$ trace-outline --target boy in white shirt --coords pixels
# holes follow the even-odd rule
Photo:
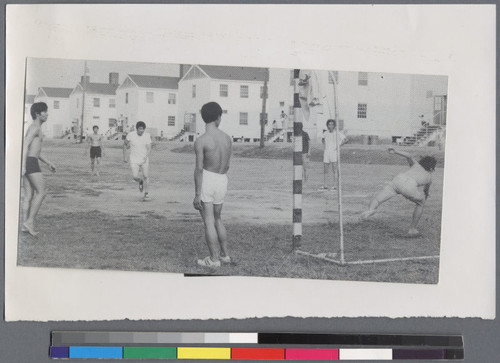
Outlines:
[[[337,166],[338,162],[337,151],[337,138],[339,143],[339,147],[348,142],[347,137],[340,131],[336,129],[336,121],[332,119],[328,119],[326,123],[328,130],[323,133],[323,137],[322,142],[324,146],[324,156],[323,160],[324,166],[324,185],[320,189],[324,190],[328,189],[327,181],[328,171],[331,164],[334,180],[334,184],[333,189],[335,190],[338,186],[338,177]],[[338,132],[338,138],[336,137]]]
[[[149,157],[151,150],[151,143],[152,143],[150,134],[145,132],[146,126],[144,122],[140,121],[136,123],[136,131],[133,131],[127,134],[123,147],[123,161],[127,164],[126,151],[129,147],[130,149],[129,159],[134,181],[139,182],[139,191],[144,193],[144,199],[145,201],[150,199],[148,186],[149,182]],[[142,176],[141,178],[138,171],[142,170]]]

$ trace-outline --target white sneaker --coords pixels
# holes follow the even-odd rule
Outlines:
[[[198,265],[206,267],[212,267],[216,268],[221,266],[221,264],[220,260],[216,261],[212,261],[209,255],[203,259],[198,259],[197,262]]]
[[[220,262],[225,263],[231,263],[231,259],[230,256],[221,256],[219,257],[220,261]]]

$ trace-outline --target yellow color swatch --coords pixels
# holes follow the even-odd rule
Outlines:
[[[231,348],[214,348],[192,347],[177,347],[177,359],[231,359]]]

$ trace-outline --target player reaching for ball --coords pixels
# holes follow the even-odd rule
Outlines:
[[[380,191],[375,196],[371,201],[368,210],[364,212],[359,216],[361,221],[373,215],[380,204],[399,194],[416,204],[413,214],[412,221],[408,233],[409,236],[417,236],[419,233],[416,227],[423,212],[425,202],[429,196],[429,189],[432,181],[431,175],[435,168],[436,164],[436,159],[431,156],[424,156],[418,161],[412,157],[409,153],[394,150],[393,148],[389,148],[388,152],[392,154],[398,155],[406,158],[411,169],[399,174]]]

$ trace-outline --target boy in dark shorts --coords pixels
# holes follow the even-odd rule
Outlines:
[[[38,233],[34,227],[35,220],[46,194],[46,186],[44,178],[39,165],[39,160],[43,162],[49,166],[52,172],[55,172],[55,166],[48,160],[41,155],[42,141],[43,137],[41,127],[44,122],[46,122],[48,117],[47,106],[44,102],[40,102],[32,104],[30,112],[34,122],[29,126],[24,139],[22,159],[22,172],[24,196],[22,205],[23,215],[23,220],[22,231],[28,232],[35,237]]]
[[[90,134],[87,139],[88,143],[88,149],[90,149],[91,169],[91,175],[100,176],[99,170],[100,162],[101,157],[104,156],[104,152],[102,140],[102,135],[98,135],[99,128],[96,124],[93,128],[93,134]]]

